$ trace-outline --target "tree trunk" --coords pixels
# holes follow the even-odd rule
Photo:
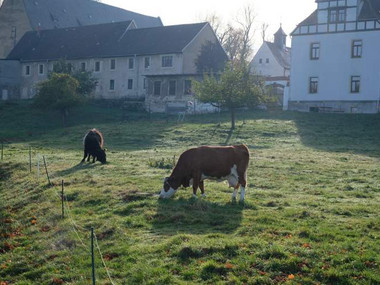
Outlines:
[[[230,108],[231,118],[231,130],[234,130],[235,128],[235,110],[234,108]]]
[[[62,125],[64,129],[66,125],[67,111],[67,110],[65,109],[61,111],[62,119]]]

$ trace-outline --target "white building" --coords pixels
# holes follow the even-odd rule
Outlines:
[[[288,101],[283,103],[291,110],[327,112],[370,113],[379,112],[380,86],[380,0],[316,0],[318,7],[311,15],[298,25],[292,34],[292,48],[290,84],[290,91]]]
[[[288,85],[289,81],[290,67],[290,48],[286,46],[286,40],[287,36],[281,27],[274,35],[274,42],[264,41],[252,60],[250,64],[251,72],[259,75],[263,77],[267,86],[272,86],[272,92],[279,96],[279,103],[282,104],[282,96],[284,92],[284,88]]]
[[[36,87],[38,83],[47,79],[55,64],[60,60],[65,59],[75,70],[91,72],[98,82],[93,96],[98,99],[139,100],[144,101],[148,110],[155,112],[164,112],[170,104],[185,104],[190,101],[194,101],[194,95],[191,88],[191,80],[201,77],[202,73],[197,70],[196,61],[204,45],[214,44],[213,56],[222,61],[227,57],[209,23],[201,23],[136,29],[135,21],[127,21],[78,27],[27,32],[5,60],[0,60],[0,88],[2,99],[26,99],[33,98],[36,93]],[[2,78],[10,78],[5,82]]]

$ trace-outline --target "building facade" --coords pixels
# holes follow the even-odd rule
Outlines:
[[[251,71],[263,77],[267,86],[270,87],[272,94],[278,98],[278,104],[282,106],[284,90],[289,85],[290,65],[290,59],[291,49],[286,46],[286,42],[287,36],[281,27],[274,35],[274,42],[264,41],[252,60],[250,64]]]
[[[225,52],[220,45],[214,32],[208,23],[203,23],[138,29],[133,21],[122,22],[87,26],[72,28],[48,30],[37,32],[27,32],[5,60],[0,61],[0,66],[8,62],[19,62],[18,71],[20,79],[19,91],[12,94],[3,87],[8,99],[26,99],[33,98],[36,93],[38,83],[47,79],[55,63],[62,59],[71,64],[74,70],[91,72],[98,82],[93,96],[98,99],[123,99],[144,101],[147,109],[153,112],[165,112],[168,102],[184,102],[193,101],[194,97],[191,91],[191,80],[200,76],[195,65],[195,60],[198,56],[202,46],[212,41],[219,47],[218,53],[221,58],[226,58]]]
[[[297,26],[292,35],[291,79],[290,91],[287,105],[290,110],[328,112],[367,113],[379,113],[380,87],[380,1],[376,0],[316,0],[318,7],[312,14]]]

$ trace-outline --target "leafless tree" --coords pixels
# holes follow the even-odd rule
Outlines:
[[[249,56],[251,55],[253,46],[253,38],[255,31],[254,27],[254,23],[256,16],[253,7],[249,5],[245,6],[242,13],[243,18],[239,16],[235,21],[239,24],[242,35],[241,42],[241,46],[239,58],[240,62],[243,63],[247,62]]]
[[[261,26],[261,34],[263,42],[265,42],[267,40],[266,37],[266,32],[269,26],[267,23],[263,22]]]
[[[234,22],[226,25],[223,25],[221,20],[216,14],[212,14],[206,17],[206,21],[208,21],[213,28],[220,42],[224,48],[228,56],[230,61],[234,63],[246,63],[248,59],[252,52],[253,43],[255,16],[252,6],[246,6],[239,15],[235,18]]]

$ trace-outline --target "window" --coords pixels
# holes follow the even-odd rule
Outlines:
[[[346,9],[331,9],[329,12],[329,22],[331,23],[344,22],[346,17]]]
[[[83,72],[87,71],[86,70],[86,64],[87,63],[83,62],[81,64],[80,70]]]
[[[358,58],[362,57],[362,40],[354,40],[352,43],[352,55],[351,53],[352,58]]]
[[[113,91],[111,90],[115,90],[115,80],[110,80],[109,89],[109,90]]]
[[[134,58],[129,58],[128,63],[128,68],[130,69],[134,69]]]
[[[115,59],[111,59],[110,62],[110,70],[115,70],[116,68],[116,60]]]
[[[266,58],[266,63],[269,63],[269,58]]]
[[[151,68],[150,67],[151,63],[150,62],[151,58],[149,57],[145,57],[144,60],[144,65],[145,69]]]
[[[128,88],[129,90],[133,89],[133,79],[128,79]]]
[[[30,65],[26,65],[25,68],[25,75],[28,76],[31,74],[30,69]]]
[[[318,43],[311,43],[310,58],[311,60],[315,60],[319,59],[320,55],[320,44]]]
[[[184,85],[184,94],[186,95],[190,95],[192,90],[191,89],[192,87],[191,80],[185,80]]]
[[[259,59],[259,64],[262,64],[263,62],[262,58]]]
[[[154,90],[154,95],[161,95],[161,81],[155,81],[154,84],[154,88],[153,92]]]
[[[39,75],[43,75],[44,73],[44,66],[45,65],[41,64],[39,66]]]
[[[351,93],[359,93],[360,91],[360,83],[361,79],[360,76],[351,76]]]
[[[310,77],[309,82],[309,93],[313,94],[318,92],[318,77]]]
[[[148,78],[144,78],[143,83],[143,89],[147,89],[148,84],[147,79]]]
[[[100,66],[100,64],[101,66],[100,61],[96,61],[95,64],[95,72],[100,72],[100,68],[101,70]]]
[[[176,81],[174,80],[170,80],[169,83],[169,95],[175,95],[176,93]]]
[[[173,56],[162,56],[162,67],[172,67],[173,65]]]

